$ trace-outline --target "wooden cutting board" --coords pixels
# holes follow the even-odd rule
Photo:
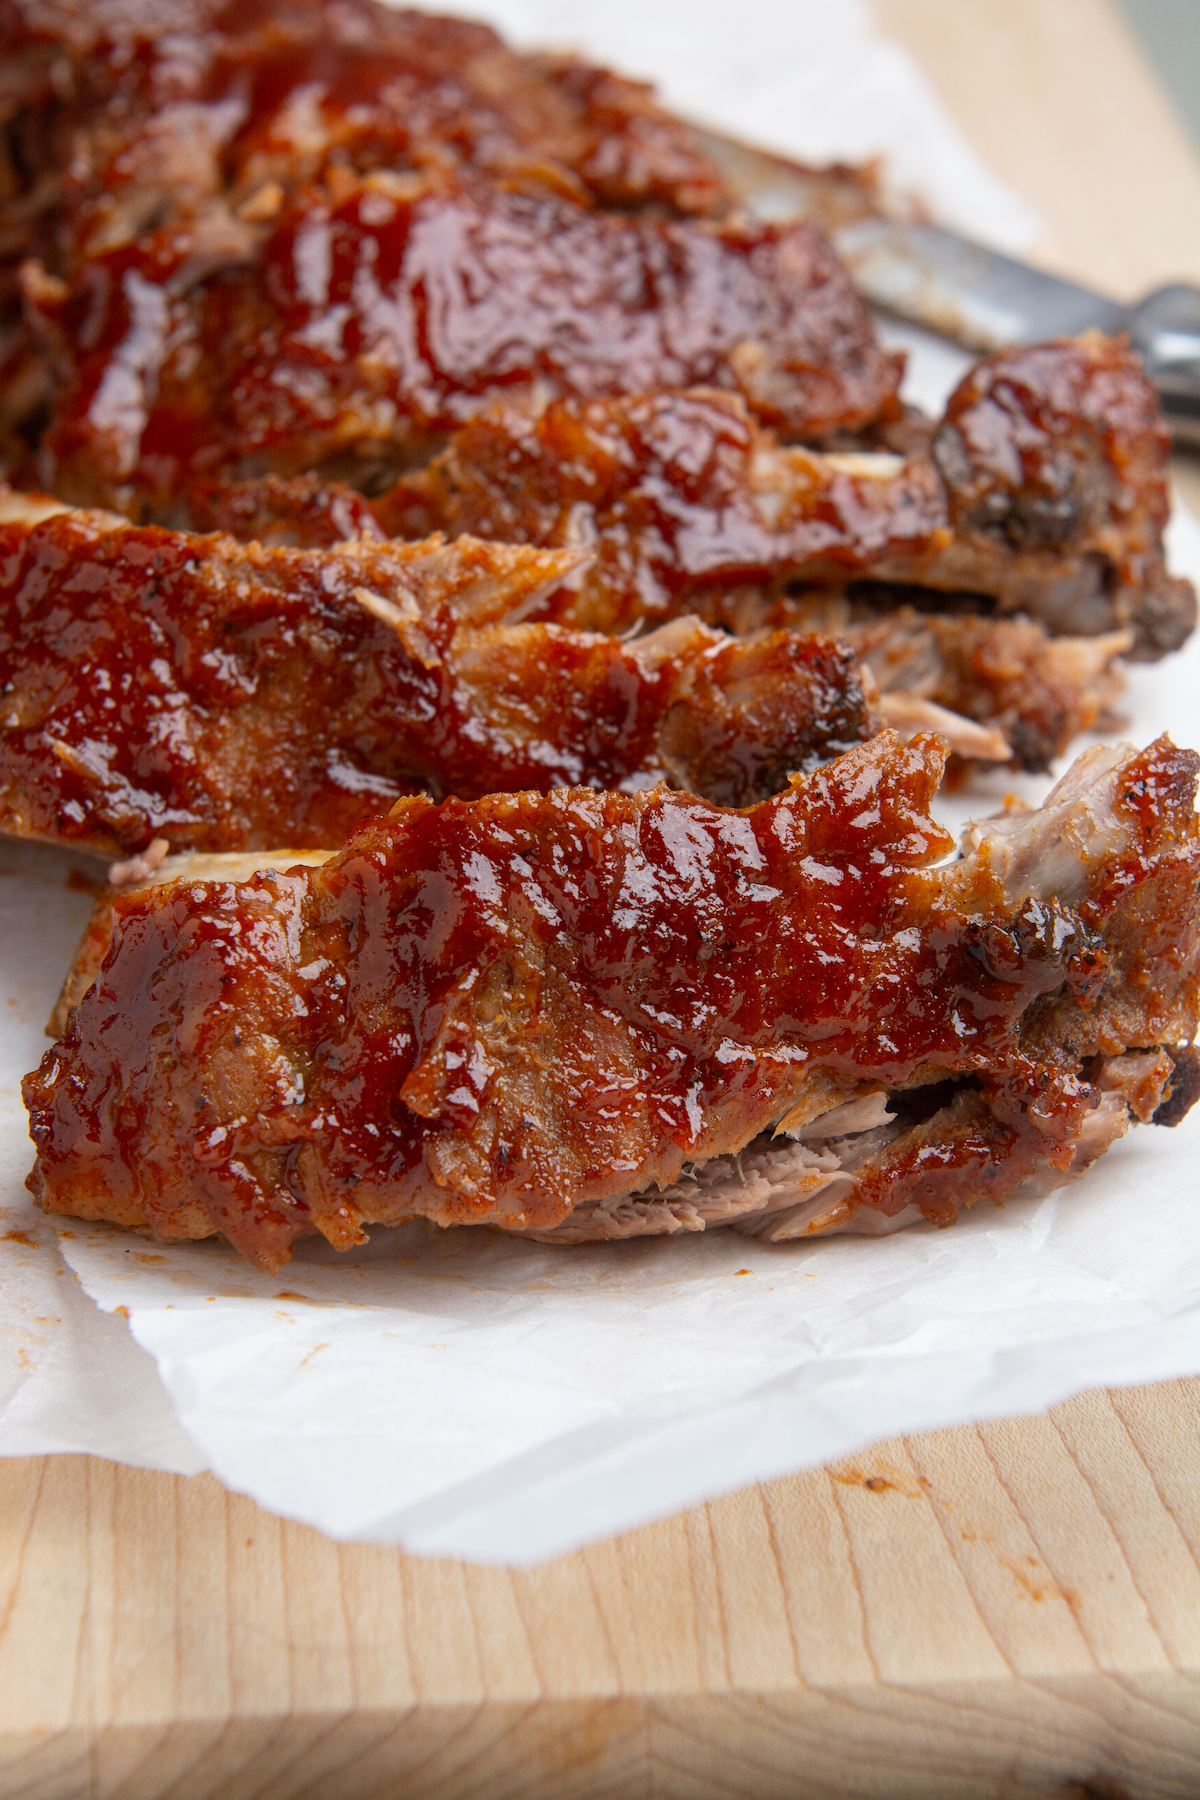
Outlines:
[[[214,1479],[161,1477],[82,1457],[0,1462],[0,1792],[40,1800],[86,1795],[125,1800],[574,1800],[627,1797],[930,1800],[1176,1800],[1200,1793],[1200,1443],[1196,1429],[1200,1382],[1083,1395],[1038,1418],[896,1439],[829,1468],[762,1485],[526,1572],[407,1557],[391,1548],[342,1546],[225,1493]]]
[[[1084,1394],[1040,1417],[897,1439],[830,1468],[763,1485],[524,1573],[407,1557],[395,1550],[338,1544],[225,1493],[210,1476],[183,1481],[81,1457],[0,1461],[0,1795],[40,1800],[624,1800],[845,1800],[1195,1800],[1200,1780],[1200,1382]],[[881,24],[915,51],[980,151],[1051,223],[1045,261],[1129,296],[1175,275],[1200,279],[1200,164],[1108,0],[876,0]],[[1180,461],[1179,480],[1200,513],[1200,473]]]

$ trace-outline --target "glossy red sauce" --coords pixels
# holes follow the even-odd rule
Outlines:
[[[590,202],[707,213],[727,203],[720,179],[687,125],[659,109],[649,88],[566,57],[520,56],[482,23],[354,0],[268,0],[267,5],[141,4],[132,0],[102,7],[47,6],[16,0],[0,13],[0,32],[14,97],[13,174],[34,183],[48,168],[59,175],[47,220],[57,228],[41,248],[69,260],[119,229],[126,238],[151,225],[184,225],[203,201],[224,190],[235,209],[270,179],[290,188],[333,158],[345,167],[395,169],[460,160],[508,179],[527,179]],[[138,209],[139,196],[165,181],[167,190],[159,207]]]
[[[1082,1117],[1096,1101],[1086,1057],[1117,1043],[1120,1013],[1101,1001],[1094,968],[1119,949],[1060,901],[1011,904],[988,878],[964,889],[928,868],[950,845],[927,811],[941,762],[933,739],[905,748],[885,735],[745,814],[718,810],[685,795],[563,793],[401,805],[393,818],[371,822],[325,866],[233,885],[184,885],[117,900],[116,940],[96,984],[26,1090],[39,1159],[32,1182],[47,1206],[192,1236],[216,1229],[271,1267],[299,1232],[316,1229],[345,1244],[363,1221],[395,1222],[417,1211],[448,1223],[552,1224],[580,1201],[675,1177],[686,1160],[740,1146],[786,1111],[812,1065],[897,1086],[968,1076],[959,1128],[911,1146],[908,1172],[935,1215],[949,1216],[999,1169],[1001,1193],[1045,1156],[1065,1167]],[[1143,884],[1165,869],[1191,896],[1175,917],[1175,958],[1156,944],[1157,1007],[1126,1030],[1151,1029],[1195,1011],[1197,848],[1195,826],[1159,818],[1143,843]],[[1194,781],[1196,759],[1158,746],[1160,758]],[[889,1212],[907,1203],[902,1183],[875,1196]]]
[[[339,847],[352,827],[415,790],[465,795],[666,777],[720,799],[748,800],[784,786],[788,774],[863,738],[873,724],[849,651],[828,639],[784,631],[756,646],[695,632],[655,660],[609,636],[498,623],[568,567],[569,558],[467,543],[451,548],[363,543],[332,553],[270,550],[151,527],[108,530],[85,514],[58,515],[33,528],[0,527],[0,814],[7,829],[125,854],[163,836],[176,847],[230,850],[290,844]],[[392,623],[387,607],[407,606]]]
[[[464,426],[430,467],[407,477],[373,503],[373,513],[388,534],[417,537],[437,528],[511,542],[586,545],[596,558],[577,587],[559,593],[547,616],[613,632],[719,602],[728,588],[749,585],[776,591],[788,580],[836,584],[892,559],[932,557],[948,537],[944,486],[931,463],[917,459],[881,479],[779,447],[756,423],[740,396],[693,390],[602,401],[557,401],[534,419],[513,409],[496,410]]]
[[[1107,341],[1092,333],[1082,339],[1004,350],[977,363],[951,395],[933,450],[948,489],[951,520],[958,529],[990,531],[1016,549],[1055,548],[1118,525],[1139,528],[1129,552],[1151,548],[1170,514],[1165,465],[1171,441],[1156,396],[1137,357],[1121,338]]]
[[[868,314],[824,236],[812,224],[709,224],[594,213],[562,201],[441,179],[384,191],[367,180],[338,203],[317,189],[299,194],[273,227],[253,268],[225,272],[198,286],[189,280],[189,239],[170,232],[92,259],[46,329],[58,333],[74,376],[45,441],[46,481],[72,498],[121,506],[166,505],[196,474],[263,473],[411,458],[500,399],[602,396],[703,383],[743,393],[758,416],[808,438],[865,424],[892,408],[901,365],[877,346]]]

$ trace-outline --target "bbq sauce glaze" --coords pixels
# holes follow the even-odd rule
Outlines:
[[[806,220],[780,226],[733,219],[718,224],[589,211],[570,202],[491,187],[465,175],[391,175],[387,171],[296,191],[273,224],[249,232],[237,259],[201,281],[190,234],[163,230],[89,259],[65,295],[44,294],[36,304],[42,328],[66,376],[41,453],[43,482],[74,502],[163,512],[199,477],[332,468],[366,483],[429,453],[455,428],[506,397],[536,404],[558,395],[582,398],[705,384],[743,393],[756,415],[801,438],[856,428],[894,411],[902,361],[878,348],[868,314],[825,236]]]
[[[949,1079],[962,1089],[952,1121],[925,1141],[918,1132],[865,1199],[893,1213],[915,1198],[930,1217],[949,1220],[965,1201],[1006,1192],[1040,1166],[1068,1167],[1083,1118],[1098,1101],[1093,1059],[1137,1043],[1175,1042],[1195,1028],[1197,831],[1180,804],[1197,761],[1163,742],[1139,758],[1120,801],[1130,849],[1101,869],[1084,905],[1010,897],[985,867],[964,883],[931,867],[951,846],[927,812],[942,764],[936,739],[903,747],[887,733],[745,813],[671,793],[503,795],[470,804],[412,799],[363,829],[326,865],[232,884],[182,884],[116,900],[113,943],[96,983],[25,1090],[39,1159],[30,1183],[46,1207],[189,1237],[220,1231],[262,1266],[279,1266],[296,1235],[316,1229],[343,1246],[367,1223],[425,1215],[445,1224],[553,1225],[577,1202],[674,1179],[686,1162],[735,1149],[787,1115],[815,1073],[926,1091]]]
[[[355,826],[409,792],[455,795],[671,780],[720,802],[743,803],[783,788],[789,774],[868,736],[874,722],[849,650],[830,638],[782,630],[751,644],[679,625],[676,642],[655,654],[608,636],[502,621],[572,568],[572,555],[475,543],[360,544],[325,553],[269,548],[61,513],[32,527],[0,524],[0,826],[122,856],[164,836],[176,849],[269,849],[282,843],[337,848]]]

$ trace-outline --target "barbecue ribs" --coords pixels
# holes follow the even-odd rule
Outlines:
[[[885,693],[899,689],[1004,732],[1024,768],[1044,770],[1078,732],[1106,723],[1123,690],[1114,658],[1157,656],[1183,642],[1195,619],[1191,584],[1167,575],[1161,542],[1167,511],[1166,442],[1156,397],[1134,357],[1119,344],[1093,337],[1002,353],[977,364],[957,390],[922,454],[825,454],[779,444],[733,395],[692,390],[589,403],[555,402],[541,413],[498,408],[463,428],[440,457],[372,502],[335,483],[273,477],[200,487],[189,502],[195,523],[245,537],[327,544],[350,532],[420,537],[434,530],[588,551],[593,560],[574,586],[545,596],[540,615],[573,626],[619,631],[689,611],[739,633],[786,625],[837,632],[866,658]]]
[[[377,172],[299,188],[269,224],[244,227],[239,242],[201,253],[188,233],[161,231],[87,258],[69,284],[49,281],[28,264],[27,306],[58,379],[52,420],[38,453],[42,484],[79,503],[161,513],[198,477],[223,473],[349,472],[357,485],[380,482],[436,447],[449,433],[500,399],[596,398],[636,390],[709,384],[742,394],[758,416],[802,438],[864,426],[893,411],[903,359],[880,350],[866,310],[828,241],[815,225],[669,220],[589,210],[566,200],[497,188],[470,174]]]
[[[171,0],[151,5],[142,0],[0,0],[0,456],[19,463],[36,440],[54,403],[56,383],[33,331],[20,325],[19,277],[35,314],[69,282],[92,290],[123,269],[111,256],[140,242],[189,246],[167,289],[255,259],[266,228],[305,183],[344,184],[347,174],[469,170],[496,187],[657,218],[720,217],[736,206],[747,175],[736,147],[703,136],[659,108],[649,88],[566,55],[517,55],[484,25],[356,0]],[[871,171],[788,169],[809,216],[831,223],[878,209],[878,193]],[[155,281],[153,256],[142,274]]]
[[[789,774],[865,738],[877,723],[848,648],[827,638],[782,629],[738,641],[693,619],[675,619],[634,643],[543,623],[511,623],[576,566],[579,553],[436,539],[412,545],[359,539],[325,551],[297,551],[130,524],[125,518],[0,494],[0,828],[123,856],[157,839],[210,850],[272,847],[283,841],[338,847],[352,827],[407,792],[477,794],[563,785],[640,786],[665,778],[721,803],[744,804],[783,788]],[[947,720],[970,754],[1008,755],[1002,734]]]
[[[334,162],[362,172],[464,163],[501,179],[623,208],[653,205],[675,214],[710,214],[726,201],[722,181],[689,127],[660,110],[649,88],[567,57],[520,56],[485,25],[357,0],[169,0],[151,5],[137,0],[5,0],[0,10],[5,188],[0,213],[9,268],[22,255],[42,255],[64,276],[89,254],[131,242],[149,229],[192,230],[264,216],[282,195]]]
[[[784,446],[753,420],[739,396],[707,392],[651,394],[588,404],[559,400],[537,416],[508,407],[466,424],[429,468],[407,477],[372,507],[383,529],[394,536],[466,531],[511,542],[586,545],[595,556],[582,584],[554,615],[562,621],[613,631],[683,610],[742,624],[787,587],[871,583],[977,596],[1003,613],[1023,612],[1058,634],[1090,635],[1131,628],[1135,656],[1154,657],[1179,647],[1196,621],[1191,585],[1166,574],[1161,535],[1169,514],[1166,431],[1155,391],[1123,342],[1090,336],[1005,351],[978,361],[954,391],[924,453],[912,456],[831,454]]]
[[[722,183],[690,128],[662,112],[647,88],[568,58],[519,57],[485,26],[356,0],[259,0],[248,6],[177,0],[147,6],[142,0],[0,0],[0,456],[11,464],[25,459],[54,406],[55,382],[35,332],[20,325],[20,267],[31,303],[77,277],[84,262],[159,233],[187,239],[194,269],[235,264],[253,253],[264,225],[294,189],[335,165],[341,170],[473,167],[492,180],[579,200],[674,215],[710,214],[727,204]]]
[[[113,900],[110,944],[98,974],[25,1090],[38,1157],[29,1184],[45,1209],[191,1238],[221,1233],[263,1268],[278,1268],[305,1232],[346,1247],[368,1227],[417,1217],[577,1240],[733,1224],[770,1239],[952,1219],[964,1204],[1053,1187],[1078,1174],[1136,1119],[1174,1122],[1193,1092],[1200,915],[1200,841],[1194,803],[1198,757],[1161,740],[1148,750],[1093,749],[1077,763],[1040,810],[980,826],[960,862],[928,812],[944,753],[933,736],[904,747],[887,732],[744,813],[666,792],[496,796],[473,803],[404,800],[322,864],[227,881],[184,878]]]

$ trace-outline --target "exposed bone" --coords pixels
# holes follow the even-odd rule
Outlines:
[[[170,849],[169,840],[155,837],[144,852],[127,859],[109,865],[108,880],[110,887],[117,889],[143,883],[153,876],[166,859]]]
[[[1130,834],[1130,824],[1113,809],[1118,773],[1131,752],[1128,745],[1095,746],[1082,754],[1036,812],[1009,814],[969,826],[963,842],[975,866],[985,866],[1001,881],[1013,905],[1029,895],[1056,896],[1068,905],[1083,896],[1093,866],[1117,852]],[[964,864],[964,880],[970,877]]]
[[[796,1135],[802,1140],[834,1138],[875,1129],[892,1121],[887,1093],[880,1091],[835,1107],[799,1127]]]
[[[964,758],[1005,763],[1013,757],[1013,749],[1003,732],[993,727],[984,726],[916,695],[901,691],[892,691],[880,695],[878,709],[885,722],[907,739],[920,731],[933,730],[945,737],[953,751]]]

